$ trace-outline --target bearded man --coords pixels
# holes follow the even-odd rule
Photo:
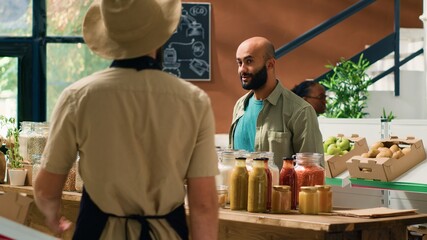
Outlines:
[[[300,152],[314,152],[323,154],[322,139],[316,113],[310,104],[284,87],[276,77],[275,70],[275,52],[273,44],[267,39],[263,37],[253,37],[241,43],[236,52],[236,58],[240,80],[243,88],[250,91],[237,101],[234,107],[229,137],[229,145],[236,150],[245,150],[251,152],[257,152],[266,151],[274,153],[274,162],[281,170],[283,158],[288,157]]]

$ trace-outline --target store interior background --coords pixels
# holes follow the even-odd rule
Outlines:
[[[228,133],[234,104],[245,92],[241,87],[237,72],[237,65],[235,59],[235,52],[239,44],[244,40],[253,36],[263,36],[271,40],[277,49],[288,43],[304,33],[358,2],[357,0],[334,0],[324,1],[306,0],[302,2],[298,0],[274,0],[249,2],[241,0],[228,1],[216,0],[211,0],[211,82],[192,82],[207,92],[211,98],[216,122],[216,131],[219,135]],[[361,51],[368,45],[372,44],[393,32],[394,24],[394,1],[386,0],[377,0],[365,9],[357,13],[277,60],[276,75],[285,87],[289,88],[306,79],[314,79],[327,71],[325,64],[336,63],[341,57],[349,58]],[[424,73],[424,61],[422,56],[414,59],[401,69],[400,96],[394,96],[393,76],[391,75],[377,83],[368,100],[368,108],[369,118],[379,118],[384,107],[387,112],[393,111],[397,118],[414,119],[427,118],[426,87]],[[401,56],[408,51],[416,51],[422,47],[422,22],[419,18],[422,14],[423,4],[422,0],[406,0],[400,1],[401,9]],[[371,72],[384,70],[393,60],[392,56],[373,66]],[[206,2],[204,1],[183,1],[187,2]]]
[[[192,82],[207,92],[211,98],[216,120],[217,144],[224,147],[228,146],[228,134],[234,104],[245,92],[242,88],[238,77],[235,56],[236,49],[242,41],[253,36],[263,36],[271,40],[277,49],[359,1],[355,0],[336,0],[324,1],[306,0],[302,2],[298,0],[274,0],[249,2],[241,0],[227,1],[211,0],[211,82]],[[386,0],[378,0],[369,6],[279,59],[276,66],[277,76],[285,87],[290,88],[306,79],[314,79],[328,71],[324,65],[337,63],[341,57],[349,58],[366,48],[394,31],[394,1]],[[382,138],[380,119],[384,107],[388,114],[392,110],[397,122],[389,134],[398,134],[404,137],[408,134],[427,141],[427,100],[424,58],[422,54],[400,68],[400,96],[394,96],[393,74],[389,75],[370,87],[367,110],[369,114],[366,119],[331,119],[319,118],[323,138],[340,133],[347,135],[358,134],[366,138],[369,145]],[[419,212],[427,212],[427,194],[415,192],[347,186],[333,186],[334,197],[333,206],[357,208],[386,207],[398,209],[419,209]],[[401,17],[400,48],[402,58],[422,48],[424,35],[423,24],[419,17],[423,14],[423,0],[405,0],[400,2]],[[374,76],[392,66],[394,56],[391,55],[373,65],[368,73]],[[411,172],[402,177],[407,181],[417,182],[423,176],[421,167]],[[426,122],[410,122],[414,119]],[[406,119],[411,123],[408,128]],[[417,176],[409,176],[415,172]]]

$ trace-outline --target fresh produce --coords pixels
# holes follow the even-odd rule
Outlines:
[[[335,156],[340,155],[344,155],[350,151],[351,149],[352,151],[353,146],[352,142],[347,138],[342,136],[343,137],[338,137],[332,136],[330,137],[324,141],[323,146],[325,155],[333,155]]]
[[[391,158],[398,159],[406,155],[411,151],[411,147],[406,147],[402,148],[397,144],[393,144],[389,147],[385,146],[383,142],[377,142],[373,144],[372,145],[370,149],[367,153],[365,153],[361,154],[362,157],[369,158]]]

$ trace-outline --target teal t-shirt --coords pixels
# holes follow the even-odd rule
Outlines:
[[[250,152],[254,152],[254,146],[256,130],[256,124],[258,116],[263,106],[263,100],[256,100],[254,96],[249,99],[249,102],[244,114],[238,121],[235,130],[234,137],[234,141],[233,145],[235,150],[245,150]]]

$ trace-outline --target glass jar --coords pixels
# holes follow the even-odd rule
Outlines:
[[[318,211],[327,213],[332,212],[332,195],[331,186],[329,185],[316,185],[318,197],[319,204],[318,205]]]
[[[259,158],[260,156],[260,152],[249,152],[251,153],[247,153],[247,157],[246,162],[248,172],[250,173],[253,167],[253,159],[255,158]]]
[[[291,206],[291,194],[290,187],[285,185],[275,185],[273,186],[272,197],[272,202],[271,213],[281,214],[290,212]]]
[[[32,165],[32,172],[31,179],[28,179],[29,182],[30,180],[33,187],[34,185],[34,183],[37,177],[37,176],[41,169],[41,156],[37,156],[32,159],[33,160]]]
[[[235,165],[232,171],[229,191],[230,207],[231,210],[247,210],[248,188],[248,172],[246,168],[246,157],[236,157],[235,160]]]
[[[316,153],[296,153],[296,164],[295,169],[297,177],[297,192],[299,192],[302,186],[306,186],[325,185],[325,172],[324,168],[320,166],[320,162],[323,158],[322,159],[322,154]]]
[[[264,167],[266,172],[267,178],[267,198],[266,196],[267,202],[266,201],[267,206],[266,207],[267,211],[270,211],[271,209],[271,204],[272,186],[272,174],[269,168],[268,163],[269,159],[264,157],[259,158],[262,159],[264,163]]]
[[[27,152],[30,162],[33,163],[35,159],[41,157],[44,150],[45,144],[46,146],[47,141],[49,126],[47,122],[33,122],[33,128],[34,130],[30,133],[30,137],[28,141],[27,148]]]
[[[215,176],[217,186],[222,185],[224,185],[228,187],[230,184],[230,180],[231,172],[234,167],[234,160],[235,158],[234,151],[228,149],[224,151],[220,154],[218,166],[219,170],[219,175]]]
[[[228,196],[228,187],[224,185],[220,185],[218,186],[217,187],[218,201],[219,207],[224,208],[226,207]]]
[[[287,185],[290,187],[291,197],[291,209],[295,210],[297,205],[298,192],[297,191],[297,178],[296,173],[294,167],[294,158],[289,158],[285,157],[284,159],[283,157],[283,163],[282,168],[280,172],[280,176],[279,183],[281,185]]]
[[[75,188],[77,192],[82,192],[83,188],[83,181],[79,172],[79,168],[80,160],[79,155],[77,156],[76,165],[76,171],[75,184]]]
[[[18,139],[19,141],[19,154],[23,157],[23,161],[30,163],[30,158],[28,155],[28,142],[31,134],[33,130],[33,124],[32,122],[24,121],[22,123],[21,121],[21,126]]]
[[[319,202],[318,199],[317,188],[316,187],[308,186],[302,186],[299,193],[299,212],[303,214],[318,214],[318,206]]]
[[[249,173],[248,188],[248,209],[247,207],[248,212],[266,212],[267,202],[267,186],[268,182],[267,175],[264,165],[264,162],[262,158],[254,158],[253,161],[252,171]]]
[[[261,152],[261,157],[264,157],[268,158],[268,167],[270,170],[272,177],[272,185],[278,185],[279,183],[280,170],[279,169],[275,163],[274,160],[274,152]]]

